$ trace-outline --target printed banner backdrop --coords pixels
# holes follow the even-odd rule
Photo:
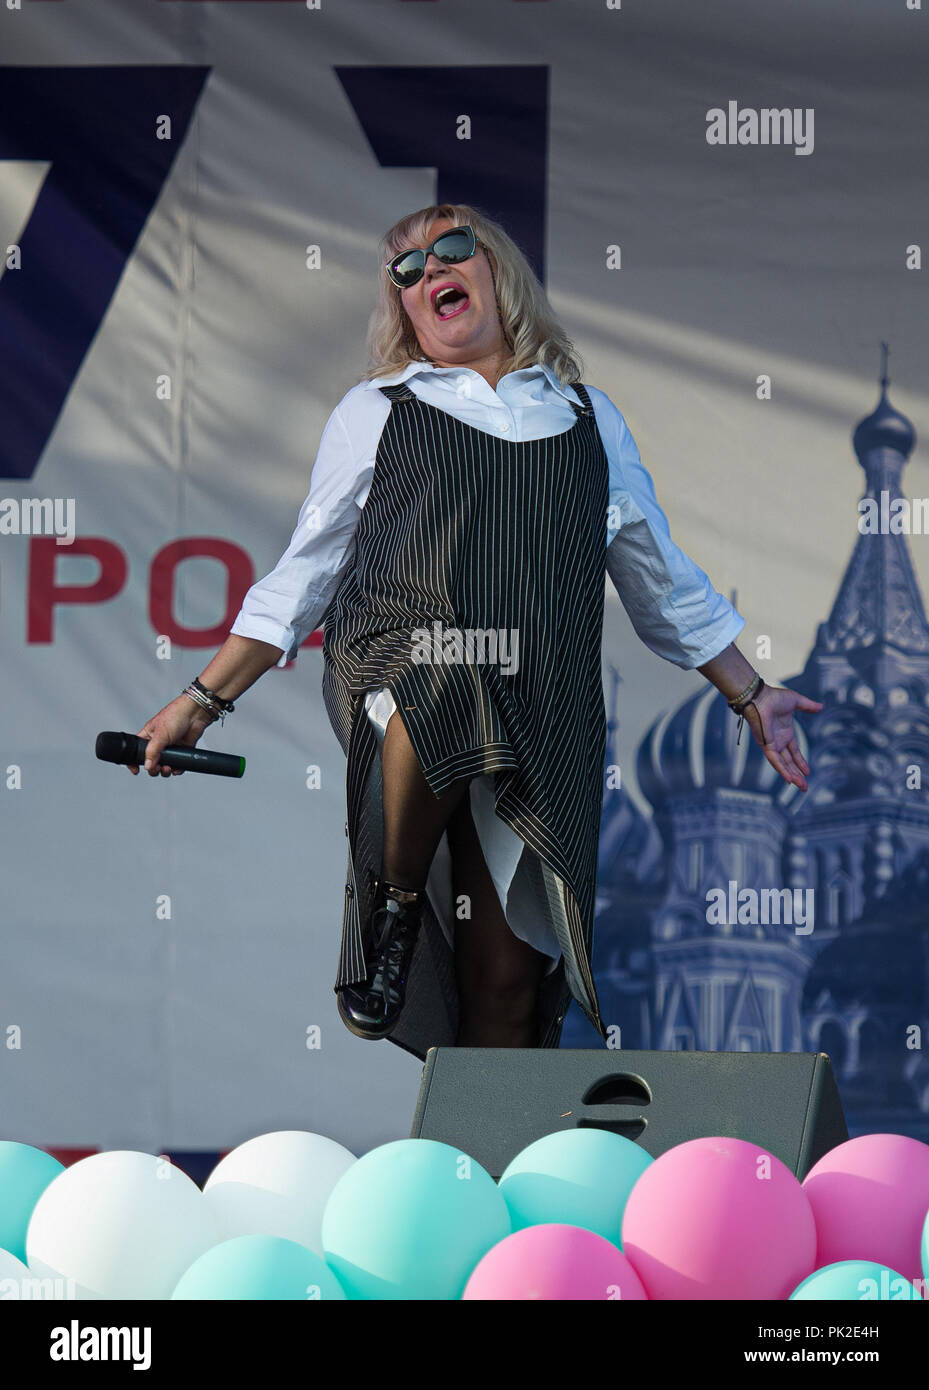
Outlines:
[[[245,779],[140,779],[93,759],[98,730],[136,730],[204,667],[227,633],[248,583],[271,568],[289,540],[327,415],[363,372],[379,235],[402,214],[443,198],[474,202],[503,221],[529,254],[594,383],[624,412],[676,539],[748,619],[738,645],[766,678],[824,699],[823,715],[801,719],[813,772],[805,795],[779,781],[704,678],[659,660],[640,643],[613,588],[607,590],[603,674],[610,722],[594,965],[612,1046],[828,1051],[853,1130],[929,1135],[929,658],[927,520],[927,349],[925,123],[926,10],[906,0],[756,0],[560,3],[556,0],[321,0],[321,4],[27,0],[0,12],[0,632],[2,640],[0,1038],[0,1134],[44,1147],[220,1151],[270,1129],[315,1129],[359,1152],[408,1133],[422,1068],[409,1053],[352,1037],[337,1018],[334,992],[344,884],[344,758],[323,711],[318,632],[288,669],[268,672],[203,744],[247,756]],[[598,1037],[574,1008],[562,1045],[598,1046]],[[873,534],[861,534],[858,501],[870,489],[879,511]],[[889,346],[886,403],[865,425],[881,398],[882,342]]]

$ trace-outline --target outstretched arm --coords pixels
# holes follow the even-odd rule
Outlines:
[[[231,634],[202,672],[200,678],[203,685],[224,700],[234,700],[248,689],[272,666],[278,663],[282,650],[275,645]],[[144,769],[151,776],[184,775],[179,769],[170,769],[160,764],[159,757],[165,747],[176,744],[194,746],[205,730],[214,720],[215,716],[205,710],[186,694],[181,694],[145,723],[137,733],[148,741]],[[134,776],[138,773],[138,765],[130,765],[129,770]]]
[[[755,701],[745,707],[744,716],[767,759],[784,780],[805,790],[810,769],[797,746],[793,720],[794,711],[818,712],[824,708],[822,704],[792,690],[765,684]],[[733,700],[749,686],[756,672],[733,641],[716,657],[696,668],[729,700]]]
[[[329,417],[321,438],[308,495],[301,508],[290,544],[272,571],[250,587],[228,637],[200,675],[201,683],[224,700],[235,700],[273,666],[282,666],[296,657],[299,646],[323,616],[351,559],[354,533],[373,468],[372,438],[377,440],[378,412],[388,407],[382,396],[379,402],[369,393],[360,413],[363,428],[351,439],[342,416],[341,404]],[[179,771],[160,766],[159,755],[171,743],[195,744],[214,717],[187,695],[179,695],[137,731],[148,740],[145,770],[152,776],[182,775]]]
[[[607,530],[606,569],[640,639],[657,655],[683,668],[699,670],[730,701],[747,689],[756,672],[734,643],[746,621],[726,598],[715,589],[707,574],[672,540],[667,518],[658,501],[653,482],[621,412],[603,392],[588,387],[610,466],[610,502]],[[755,704],[746,707],[745,718],[772,767],[787,781],[805,790],[810,769],[796,744],[793,711],[818,712],[824,706],[794,691],[766,685]]]

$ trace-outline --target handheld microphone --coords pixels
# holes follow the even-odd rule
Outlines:
[[[173,745],[164,748],[159,757],[159,764],[170,768],[239,778],[244,775],[245,757],[188,746]],[[95,750],[98,759],[116,764],[143,767],[148,740],[140,736],[122,732],[104,731],[97,736]]]

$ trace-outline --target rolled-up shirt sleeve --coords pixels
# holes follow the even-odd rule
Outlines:
[[[281,648],[283,657],[275,664],[282,667],[295,658],[303,641],[319,625],[351,561],[354,548],[354,535],[373,468],[373,460],[357,454],[338,406],[325,425],[311,476],[310,490],[300,509],[291,541],[272,571],[250,587],[230,631],[236,635],[260,640]]]
[[[672,541],[667,518],[657,500],[653,480],[641,461],[638,448],[622,414],[602,391],[589,391],[610,463],[610,507],[607,530],[606,569],[639,638],[657,655],[685,669],[697,668],[722,652],[745,627],[745,619],[727,598],[717,591],[702,568]]]

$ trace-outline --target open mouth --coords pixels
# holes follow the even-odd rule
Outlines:
[[[468,308],[470,301],[468,295],[460,285],[450,283],[442,286],[432,293],[433,308],[438,317],[445,319],[455,316]]]

